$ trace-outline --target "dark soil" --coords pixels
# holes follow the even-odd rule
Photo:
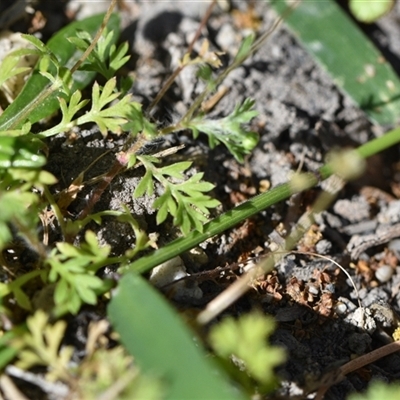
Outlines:
[[[400,230],[399,150],[398,146],[369,160],[366,174],[344,188],[331,208],[318,216],[316,223],[300,242],[295,250],[321,254],[334,260],[347,270],[358,288],[359,298],[347,276],[333,263],[307,254],[291,254],[278,264],[273,272],[255,284],[245,297],[226,312],[236,316],[255,307],[275,317],[279,324],[272,341],[288,350],[288,362],[277,370],[282,382],[275,397],[288,399],[301,398],[323,374],[350,360],[355,355],[362,355],[385,344],[397,324],[397,319],[382,317],[382,310],[400,311]],[[260,141],[253,153],[240,165],[223,146],[210,150],[204,136],[195,141],[189,136],[169,135],[161,148],[184,143],[187,147],[167,161],[172,162],[178,158],[193,160],[195,170],[204,171],[206,180],[215,184],[214,196],[221,201],[224,211],[266,189],[287,181],[292,170],[315,171],[323,164],[326,153],[336,148],[355,147],[382,133],[385,129],[371,125],[364,113],[336,88],[331,79],[313,60],[284,26],[280,26],[258,52],[230,75],[224,84],[229,90],[212,111],[214,117],[227,115],[237,103],[248,97],[255,99],[259,116],[252,122],[252,129],[259,133]],[[131,90],[135,98],[146,107],[154,98],[183,55],[208,5],[203,2],[128,2],[121,1],[122,39],[129,41],[132,55],[128,68],[135,73],[135,83]],[[316,188],[275,206],[218,237],[199,246],[208,257],[197,263],[190,254],[183,256],[187,270],[202,291],[202,296],[191,296],[189,291],[174,300],[182,308],[203,307],[232,281],[246,263],[267,253],[275,241],[287,234],[322,189]],[[66,134],[57,136],[49,144],[49,161],[47,167],[59,180],[54,192],[64,189],[99,156],[111,150],[86,172],[86,180],[108,171],[125,137],[108,136],[105,140],[93,125],[75,132],[77,139],[68,142]],[[151,198],[132,199],[132,193],[140,178],[141,171],[137,170],[116,177],[95,207],[95,211],[110,209],[117,210],[125,203],[147,232],[159,232],[161,244],[170,241],[176,234],[168,224],[157,227]],[[216,10],[201,33],[210,41],[213,50],[226,52],[222,59],[227,63],[231,60],[246,32],[244,19],[231,12]],[[371,380],[394,381],[400,375],[400,355],[393,354],[352,374],[328,391],[326,399],[344,400],[350,392],[365,390]],[[193,69],[187,67],[151,115],[163,127],[185,111],[201,88]],[[381,49],[400,75],[400,6],[398,2],[391,14],[375,25],[363,28]],[[58,2],[40,1],[33,8],[41,11],[48,23],[42,30],[45,38],[62,27],[70,18],[80,18],[100,10],[90,2]],[[100,227],[94,224],[90,226],[104,243],[110,244],[115,255],[121,254],[135,242],[128,228],[110,218]],[[88,308],[70,320],[67,342],[75,344],[78,353],[84,348],[84,332],[89,320],[104,317],[104,309]],[[276,17],[268,6],[260,1],[255,3],[255,15],[261,22],[260,32],[269,28]],[[88,185],[68,210],[72,216],[78,216],[94,188]],[[375,321],[369,330],[357,318],[358,300]],[[25,16],[15,21],[11,28],[26,31],[33,23]],[[227,266],[227,278],[216,278],[210,271],[210,280],[204,272]],[[233,8],[243,12],[242,16],[250,16],[247,2],[233,1]],[[58,230],[51,231],[51,242],[59,239]],[[3,1],[0,8],[4,12],[13,2]],[[103,274],[109,274],[115,270],[111,265]]]

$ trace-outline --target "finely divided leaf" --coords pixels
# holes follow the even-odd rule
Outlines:
[[[245,155],[250,153],[258,143],[258,133],[245,129],[244,125],[250,122],[258,113],[252,109],[254,105],[254,101],[250,99],[246,99],[242,104],[237,105],[232,113],[226,117],[219,119],[208,119],[203,116],[196,117],[186,124],[187,128],[192,130],[195,139],[200,131],[208,135],[209,145],[212,148],[221,143],[227,147],[231,153],[239,162],[243,162]]]
[[[28,120],[32,123],[38,122],[42,119],[51,116],[59,107],[59,102],[58,97],[66,98],[66,95],[60,90],[49,92],[49,96],[38,102],[36,101],[49,85],[49,81],[46,77],[42,76],[39,70],[35,69],[32,75],[17,98],[4,112],[0,117],[0,131],[11,128],[15,129],[20,127]],[[82,54],[81,50],[77,49],[75,45],[66,40],[72,36],[80,29],[85,30],[94,36],[103,19],[104,14],[100,14],[80,21],[74,22],[62,29],[50,39],[46,46],[38,39],[31,36],[29,40],[33,43],[45,53],[49,50],[52,56],[54,55],[58,61],[59,65],[70,69]],[[96,73],[89,71],[78,71],[72,75],[73,84],[70,89],[72,93],[79,89],[84,89],[93,79]],[[119,19],[116,14],[112,14],[108,23],[109,29],[116,32],[112,40],[116,41],[119,33]],[[56,70],[52,68],[52,74]],[[28,114],[25,110],[30,110]]]

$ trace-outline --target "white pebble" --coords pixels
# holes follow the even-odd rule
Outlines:
[[[338,315],[342,315],[346,313],[347,309],[347,305],[342,302],[338,301],[335,305],[334,308],[336,312]]]
[[[375,276],[378,281],[382,283],[388,282],[391,278],[393,274],[393,268],[388,265],[383,265],[377,269],[375,273]]]

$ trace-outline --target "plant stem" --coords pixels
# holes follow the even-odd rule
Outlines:
[[[276,18],[273,23],[270,29],[263,33],[258,40],[254,43],[246,54],[239,58],[235,58],[233,62],[216,78],[215,83],[212,87],[216,87],[222,83],[229,74],[231,72],[243,64],[245,60],[253,54],[263,45],[266,40],[278,27],[287,16],[292,12],[295,7],[297,7],[300,1],[296,1],[294,4],[287,8],[286,12],[282,14],[282,16]],[[206,87],[203,92],[199,94],[197,98],[194,100],[191,106],[184,116],[182,117],[180,122],[190,121],[193,115],[196,111],[200,109],[200,106],[210,92],[211,91],[209,87]],[[177,124],[179,127],[180,123]],[[181,125],[185,125],[184,123]]]
[[[31,111],[41,104],[47,99],[56,91],[62,86],[61,78],[59,76],[54,83],[47,85],[43,91],[30,103],[21,112],[17,113],[17,117],[8,127],[8,129],[14,129],[23,123],[27,118]],[[97,32],[95,37],[90,45],[84,53],[71,69],[70,72],[71,76],[77,70],[89,55],[95,46],[99,39],[104,29],[107,24],[110,17],[113,9],[116,3],[116,0],[112,0],[112,1],[109,7],[101,25]]]
[[[278,186],[270,191],[256,196],[231,210],[222,214],[204,225],[203,232],[193,231],[186,237],[182,237],[177,239],[151,254],[143,257],[129,265],[129,270],[140,273],[147,271],[156,266],[196,246],[209,238],[218,234],[234,226],[245,219],[251,217],[272,205],[287,198],[297,191],[293,191],[291,183],[289,182]],[[317,178],[314,174],[303,174],[305,185],[302,190],[309,189],[319,182]]]
[[[378,360],[388,355],[400,350],[400,341],[395,341],[377,349],[370,352],[351,361],[340,367],[336,370],[323,377],[321,380],[323,383],[319,388],[315,397],[315,400],[322,400],[327,390],[332,386],[338,383],[344,379],[346,375],[357,370]]]
[[[205,224],[202,232],[197,231],[193,231],[185,237],[178,238],[150,255],[144,256],[130,264],[125,268],[136,273],[142,273],[148,271],[158,265],[198,245],[204,241],[234,226],[244,220],[264,210],[270,206],[278,202],[286,199],[295,193],[309,189],[333,174],[332,165],[326,164],[318,170],[316,174],[309,173],[297,175],[288,182],[278,186],[265,193],[256,196],[219,216]],[[356,149],[357,153],[364,159],[390,147],[395,144],[400,142],[400,126],[379,138],[377,138],[363,145]],[[295,184],[297,180],[301,180],[301,184]]]
[[[96,35],[91,43],[84,53],[74,65],[71,69],[71,75],[76,71],[78,70],[82,63],[83,63],[93,50],[101,36],[108,22],[114,8],[116,4],[117,0],[112,0],[105,15],[101,25],[96,34]]]
[[[147,108],[146,113],[147,115],[154,108],[165,94],[180,73],[186,66],[184,63],[177,68],[175,70],[168,79],[163,86],[161,90],[160,90],[155,98]],[[190,55],[193,50],[194,45],[200,36],[201,30],[204,26],[209,18],[214,7],[216,3],[216,0],[212,0],[212,1],[208,7],[206,12],[202,19],[193,39],[189,45],[187,52]]]
[[[223,292],[207,304],[207,307],[198,315],[197,320],[199,324],[203,325],[208,323],[237,300],[250,289],[251,283],[260,276],[271,271],[279,260],[286,256],[289,251],[294,248],[301,238],[315,221],[314,215],[328,208],[335,198],[337,193],[341,190],[346,182],[334,175],[329,178],[333,181],[328,190],[321,193],[311,208],[311,210],[304,213],[290,234],[286,239],[283,245],[279,246],[278,250],[271,253],[263,260],[238,279]]]
[[[61,232],[64,238],[66,232],[65,228],[65,224],[64,217],[56,201],[47,186],[44,186],[44,191],[43,191],[46,198],[52,209],[60,227]]]

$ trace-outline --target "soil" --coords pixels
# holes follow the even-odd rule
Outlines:
[[[395,147],[370,159],[364,176],[342,189],[333,205],[319,215],[314,225],[296,247],[297,253],[290,254],[277,264],[273,272],[256,282],[251,290],[224,314],[238,315],[256,307],[275,317],[279,325],[271,341],[287,349],[288,361],[277,370],[282,382],[274,397],[292,399],[306,397],[306,391],[327,372],[350,360],[355,355],[362,355],[385,344],[398,322],[393,313],[400,312],[400,226],[400,201],[399,148]],[[192,171],[205,171],[205,179],[215,185],[213,195],[223,203],[219,212],[226,210],[266,189],[287,181],[294,170],[315,171],[323,164],[326,153],[336,148],[355,147],[382,133],[390,127],[373,127],[362,111],[337,89],[331,79],[314,61],[285,26],[281,24],[257,53],[229,75],[223,85],[229,89],[211,112],[212,117],[224,116],[247,97],[254,98],[259,115],[251,124],[261,137],[257,148],[240,164],[220,145],[211,151],[204,136],[196,140],[186,135],[169,135],[160,148],[165,148],[184,143],[186,147],[168,160],[188,159],[194,162]],[[129,41],[132,57],[125,72],[134,71],[135,79],[131,92],[144,108],[152,101],[185,52],[208,6],[208,2],[172,2],[120,1],[123,40]],[[200,245],[201,261],[189,254],[182,256],[187,271],[202,293],[193,296],[189,290],[171,300],[182,308],[202,308],[240,274],[244,265],[261,257],[293,227],[322,189],[318,187],[269,209],[218,237]],[[74,141],[64,133],[50,140],[47,169],[60,180],[52,189],[56,193],[67,187],[86,168],[85,181],[108,171],[126,137],[110,135],[104,139],[94,125],[74,131]],[[264,2],[254,2],[254,16],[247,2],[233,0],[230,11],[216,9],[202,30],[202,37],[208,37],[213,51],[222,51],[224,64],[231,60],[244,36],[259,23],[260,33],[269,28],[277,16]],[[178,235],[170,225],[157,226],[151,198],[132,199],[132,193],[142,173],[137,170],[116,176],[93,210],[119,210],[122,204],[127,205],[144,229],[159,233],[159,243],[166,243]],[[327,392],[326,399],[343,400],[349,393],[363,391],[372,380],[395,381],[400,375],[400,356],[395,353],[350,375]],[[163,127],[184,113],[202,87],[191,68],[186,68],[152,113],[152,118]],[[47,22],[35,32],[45,39],[72,19],[81,18],[100,11],[97,3],[73,1],[65,2],[36,1],[32,6]],[[400,4],[396,3],[391,13],[376,24],[362,27],[400,74]],[[114,255],[121,254],[134,243],[134,237],[125,225],[106,218],[101,226],[90,225],[104,244],[110,244]],[[89,322],[104,317],[104,307],[86,307],[75,317],[70,317],[66,343],[74,345],[78,354],[83,351],[85,340],[84,333]],[[88,185],[68,209],[71,216],[77,216],[87,202],[94,187]],[[25,32],[33,26],[32,17],[23,11],[8,28]],[[373,320],[368,328],[358,319],[359,303]],[[317,253],[336,261],[348,272],[358,291],[347,276],[334,263],[305,253]],[[211,274],[218,267],[225,267],[228,272],[222,277]],[[60,239],[56,226],[51,232],[50,243]],[[12,1],[3,1],[0,8],[3,13],[11,7]],[[104,275],[114,273],[115,265],[103,270]],[[102,159],[89,168],[90,164],[102,154]],[[35,398],[50,398],[42,392]],[[97,2],[106,8],[108,2]],[[194,48],[199,49],[201,37]]]

